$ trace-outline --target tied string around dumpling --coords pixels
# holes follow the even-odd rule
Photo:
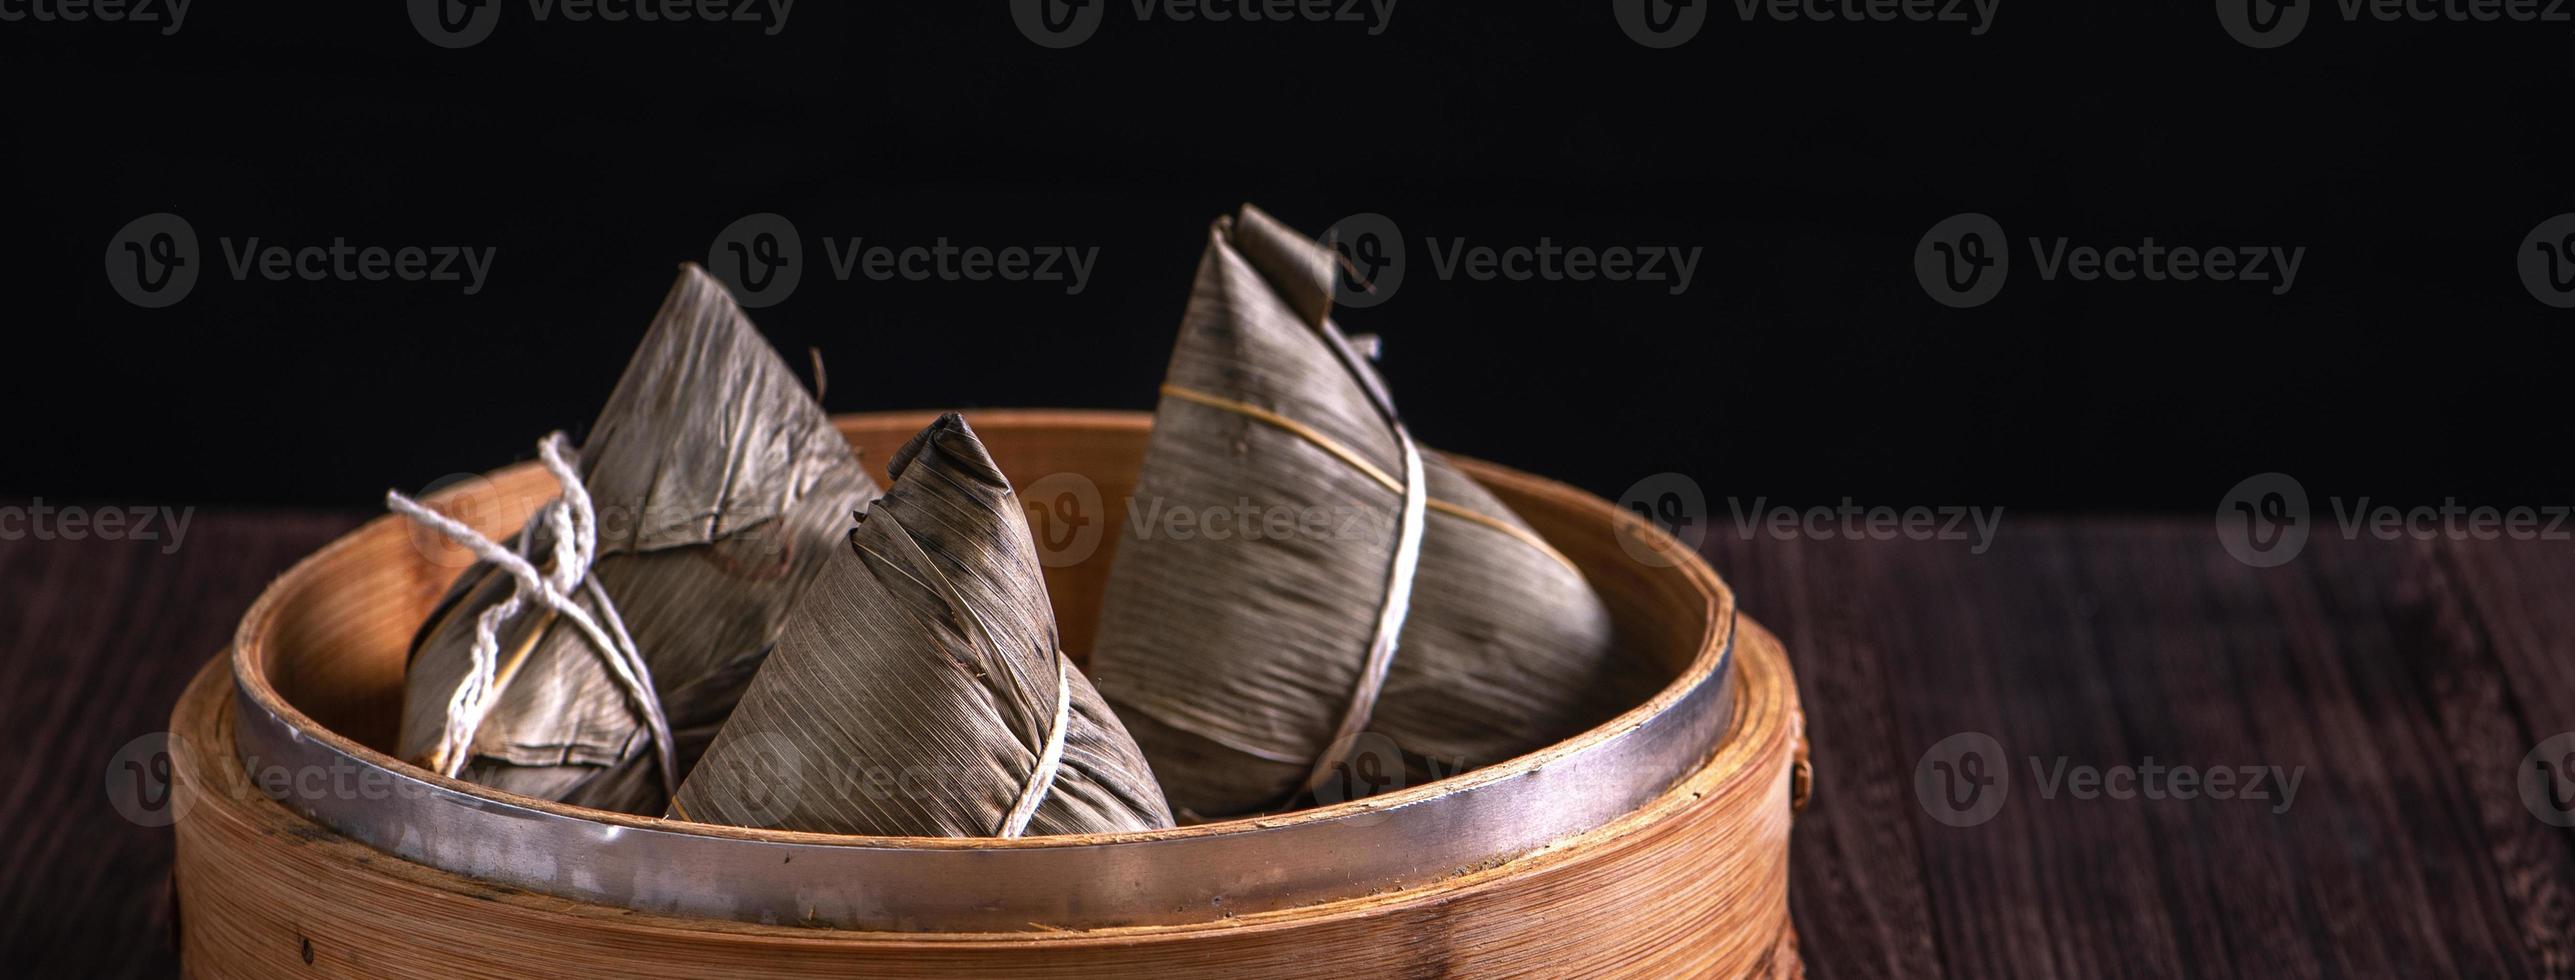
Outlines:
[[[1381,346],[1375,336],[1364,336],[1355,343],[1330,322],[1332,276],[1347,265],[1330,242],[1272,255],[1284,267],[1300,270],[1302,277],[1278,284],[1303,320],[1365,394],[1398,447],[1401,475],[1386,473],[1363,456],[1311,426],[1269,409],[1167,382],[1160,392],[1202,406],[1238,414],[1297,436],[1400,494],[1396,547],[1388,567],[1369,645],[1333,736],[1317,756],[1295,796],[1310,793],[1330,779],[1367,728],[1395,658],[1398,641],[1408,615],[1422,544],[1426,511],[1430,507],[1420,452],[1382,383],[1366,365]],[[1283,236],[1245,240],[1245,247],[1272,250]]]
[[[530,557],[536,520],[522,526],[514,548],[505,547],[464,524],[395,491],[386,492],[387,507],[437,531],[511,577],[516,587],[507,599],[485,610],[477,619],[469,666],[449,702],[440,742],[428,765],[443,776],[456,777],[469,757],[474,735],[500,695],[500,627],[534,603],[547,612],[517,656],[524,657],[557,618],[568,621],[602,660],[650,731],[663,784],[674,793],[679,785],[672,735],[649,670],[613,602],[590,572],[597,555],[597,521],[593,502],[569,459],[568,439],[558,430],[538,442],[542,463],[561,487],[562,494],[542,507],[537,515],[550,532],[552,551],[542,572]],[[575,589],[588,596],[601,612],[597,619],[579,605]]]
[[[920,570],[919,576],[905,569],[907,563],[868,548],[854,532],[849,544],[874,569],[899,576],[936,595],[952,609],[962,614],[960,625],[969,627],[978,644],[997,657],[1006,655],[1002,631],[992,624],[978,605],[967,600],[901,525],[896,503],[880,504],[881,521],[891,522],[897,528],[893,542],[908,552],[909,563]],[[1059,649],[1053,651],[1057,668],[1056,691],[1048,732],[1041,744],[1036,764],[1015,795],[1013,806],[991,831],[993,837],[1020,838],[1052,789],[1060,770],[1071,723],[1072,666],[1069,658]],[[853,519],[863,523],[870,515],[854,513]]]
[[[1059,650],[1056,655],[1058,669],[1056,702],[1049,731],[1036,766],[1022,788],[1013,808],[996,829],[996,835],[1005,838],[1021,837],[1055,783],[1061,764],[1071,720],[1071,668],[1069,659]]]

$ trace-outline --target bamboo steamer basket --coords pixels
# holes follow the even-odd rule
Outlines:
[[[1563,744],[1417,787],[1297,813],[1134,834],[994,840],[851,837],[700,825],[561,806],[448,780],[389,757],[409,637],[462,564],[390,517],[363,526],[279,577],[245,617],[232,651],[206,666],[177,704],[171,729],[179,812],[174,888],[183,961],[190,976],[506,977],[559,976],[955,977],[1802,976],[1786,904],[1790,820],[1810,784],[1793,676],[1776,638],[1735,612],[1731,593],[1693,552],[1614,505],[1552,482],[1471,460],[1457,460],[1586,572],[1610,608],[1622,639],[1671,672],[1671,683],[1645,704]],[[1045,570],[1068,652],[1083,656],[1151,418],[1139,413],[1026,410],[968,413],[998,461],[1022,485],[1076,473],[1099,491],[1096,551]],[[521,464],[430,498],[488,533],[508,533],[555,491],[541,469]],[[935,414],[884,412],[835,420],[872,465]]]

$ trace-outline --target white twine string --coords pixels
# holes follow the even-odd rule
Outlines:
[[[601,658],[651,732],[660,774],[667,791],[675,793],[678,787],[673,740],[649,670],[613,603],[589,571],[596,558],[596,517],[591,498],[568,460],[568,440],[558,431],[537,444],[543,464],[562,488],[562,495],[544,506],[519,533],[515,550],[502,546],[469,527],[393,490],[386,494],[387,507],[434,529],[512,577],[516,585],[510,597],[484,611],[477,619],[469,667],[450,700],[436,760],[442,775],[454,777],[461,771],[478,728],[498,699],[497,678],[500,627],[534,601],[571,623]],[[536,520],[545,521],[552,534],[552,552],[542,573],[527,556]],[[602,612],[607,628],[580,606],[571,593],[582,588]]]
[[[1389,567],[1377,620],[1350,699],[1331,739],[1315,760],[1298,794],[1313,792],[1331,777],[1367,728],[1395,657],[1400,635],[1407,619],[1421,549],[1428,498],[1421,454],[1383,387],[1362,363],[1374,359],[1382,346],[1372,335],[1361,345],[1355,345],[1318,312],[1310,326],[1374,404],[1398,446],[1403,471],[1396,548]]]
[[[1051,730],[1043,744],[1037,764],[1024,784],[1016,804],[997,829],[997,837],[1016,838],[1023,836],[1028,825],[1046,798],[1053,785],[1060,766],[1069,727],[1070,677],[1070,661],[1061,651],[1057,651],[1059,672],[1058,689]]]
[[[1396,655],[1399,637],[1406,621],[1422,544],[1427,495],[1422,462],[1416,445],[1399,422],[1392,427],[1401,452],[1404,469],[1404,490],[1399,519],[1397,547],[1389,568],[1377,621],[1351,698],[1331,740],[1314,761],[1300,792],[1311,792],[1331,778],[1366,729]]]

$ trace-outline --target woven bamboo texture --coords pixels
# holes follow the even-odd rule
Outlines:
[[[1800,976],[1786,898],[1791,811],[1805,788],[1801,714],[1785,653],[1767,631],[1744,619],[1735,633],[1736,709],[1726,739],[1707,763],[1635,813],[1527,855],[1405,890],[1183,925],[996,933],[852,932],[668,917],[504,889],[391,857],[343,838],[261,797],[232,757],[232,660],[218,657],[188,690],[172,718],[181,810],[176,881],[182,951],[190,975],[206,977],[830,976],[953,977]],[[336,733],[372,747],[388,743],[407,632],[453,571],[427,562],[400,531],[355,534],[289,575],[332,579],[331,600],[281,612],[260,642],[275,655],[259,680]],[[1622,558],[1618,509],[1566,487],[1468,460],[1461,467],[1533,515],[1532,524],[1584,565],[1632,640],[1666,649],[1703,631],[1675,621],[1714,608],[1722,588],[1695,558],[1669,568]],[[1093,479],[1113,520],[1143,449],[1144,416],[1093,412],[970,412],[1003,468],[1022,481],[1075,472]],[[1086,650],[1106,554],[1047,569],[1069,651]],[[861,447],[893,447],[932,416],[903,413],[841,418],[840,427]],[[1677,669],[1706,651],[1665,649]],[[503,472],[497,487],[543,478]],[[1545,765],[1545,752],[1501,765]]]

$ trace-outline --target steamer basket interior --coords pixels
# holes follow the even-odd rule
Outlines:
[[[389,752],[401,708],[402,677],[413,628],[430,613],[452,578],[473,562],[470,554],[433,534],[384,518],[355,532],[379,560],[295,584],[302,593],[283,597],[273,639],[256,666],[288,704],[321,726],[378,753]],[[969,414],[979,433],[1020,489],[1047,492],[1050,499],[1030,503],[1032,531],[1074,544],[1051,551],[1046,577],[1067,653],[1086,665],[1102,592],[1149,432],[1142,416],[1108,412],[1047,412],[1047,418],[1082,422],[1086,439],[1056,439],[1050,427],[1013,424],[1019,413]],[[1460,461],[1590,576],[1610,608],[1624,650],[1665,682],[1682,675],[1710,624],[1702,598],[1672,588],[1667,563],[1639,562],[1631,553],[1670,545],[1643,528],[1627,524],[1603,534],[1596,515],[1569,513],[1560,500],[1531,496],[1474,461]],[[447,484],[428,497],[432,504],[499,540],[557,493],[551,478],[530,463]],[[836,420],[878,480],[885,481],[884,458],[934,414],[845,415]],[[1058,475],[1076,474],[1098,490],[1096,501],[1071,489],[1085,486]],[[372,615],[348,615],[353,607],[374,611]]]
[[[1731,592],[1699,558],[1631,513],[1567,487],[1472,460],[1458,460],[1589,576],[1641,666],[1671,681],[1642,705],[1570,740],[1421,786],[1294,813],[1131,834],[989,839],[850,837],[692,824],[561,806],[444,779],[387,757],[409,637],[466,557],[390,518],[368,523],[286,572],[245,616],[232,653],[207,667],[172,716],[180,944],[192,976],[388,977],[633,975],[815,977],[1417,976],[1696,976],[1795,977],[1799,972],[1786,902],[1791,811],[1804,794],[1802,718],[1786,656],[1772,635],[1735,615]],[[1025,487],[1077,473],[1098,489],[1098,510],[1048,500],[1032,522],[1090,517],[1092,524],[1033,527],[1062,541],[1098,527],[1096,551],[1047,570],[1069,652],[1083,652],[1150,421],[1136,412],[994,411],[968,414],[998,460]],[[524,465],[454,486],[433,500],[489,533],[507,533],[555,491],[540,471]],[[242,777],[263,767],[357,769],[419,795],[305,796]],[[838,424],[872,464],[934,417],[927,412],[842,417]]]

